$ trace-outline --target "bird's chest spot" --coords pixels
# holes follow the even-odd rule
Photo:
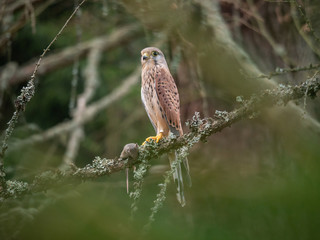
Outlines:
[[[159,99],[156,92],[155,85],[155,80],[154,76],[156,75],[156,70],[151,71],[150,69],[144,76],[144,82],[142,86],[142,91],[144,95],[145,103],[147,108],[150,112],[150,114],[154,115],[152,114],[158,115],[158,112],[160,112],[160,106]]]
[[[155,81],[152,75],[150,74],[146,74],[145,81],[143,85],[143,92],[145,96],[145,98],[148,102],[152,102],[152,99],[156,97],[155,86]]]

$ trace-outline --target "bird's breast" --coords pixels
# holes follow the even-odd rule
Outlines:
[[[155,86],[155,82],[156,68],[154,70],[144,71],[143,75],[142,76],[141,98],[144,105],[145,109],[154,128],[157,133],[161,132],[165,134],[163,135],[168,135],[169,131],[169,128],[166,119],[165,114],[160,104],[159,99],[156,92]]]

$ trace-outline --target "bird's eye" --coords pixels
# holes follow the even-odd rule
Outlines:
[[[151,52],[152,56],[156,56],[160,54],[156,51],[154,51],[152,53]]]

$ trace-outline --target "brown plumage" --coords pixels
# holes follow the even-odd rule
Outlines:
[[[167,137],[171,131],[175,136],[179,136],[183,134],[180,118],[180,103],[178,91],[174,80],[170,72],[163,53],[157,48],[153,47],[149,47],[142,50],[141,53],[142,75],[141,94],[142,101],[151,122],[156,132],[157,136],[147,138],[146,141],[154,140],[157,142],[163,137]],[[180,163],[176,168],[173,176],[176,183],[178,192],[177,195],[178,199],[182,206],[186,205],[183,190],[183,181]],[[187,171],[189,186],[191,182],[189,174],[189,168],[187,158],[182,161]],[[170,164],[176,157],[176,153],[173,152],[169,154]]]

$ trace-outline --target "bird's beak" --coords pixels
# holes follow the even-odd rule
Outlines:
[[[150,56],[148,53],[143,53],[142,57],[143,59],[144,60],[148,59]]]

